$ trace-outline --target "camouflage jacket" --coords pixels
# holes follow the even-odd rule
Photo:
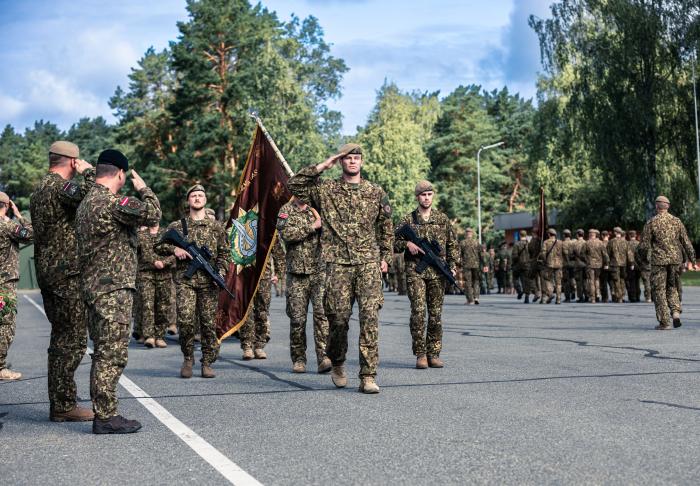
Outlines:
[[[161,227],[157,234],[153,235],[147,229],[138,231],[138,243],[137,252],[139,273],[158,278],[162,277],[166,279],[170,277],[176,262],[174,255],[162,256],[157,254],[155,250],[156,245],[166,231]],[[161,261],[164,265],[164,269],[159,269],[155,267],[155,261]]]
[[[384,261],[390,266],[392,262],[393,239],[392,210],[388,197],[381,187],[363,179],[357,184],[348,183],[340,179],[333,180],[321,179],[314,165],[303,169],[290,179],[288,183],[290,191],[302,200],[309,203],[319,212],[322,219],[321,252],[324,261],[350,265]]]
[[[548,268],[557,269],[561,269],[564,264],[564,246],[562,241],[555,239],[547,239],[543,244],[540,251],[539,260],[542,264]]]
[[[586,261],[584,251],[586,244],[586,240],[577,238],[576,240],[572,240],[572,252],[574,263],[575,268],[586,268]]]
[[[38,284],[43,289],[50,289],[56,287],[69,278],[78,278],[80,271],[75,226],[76,211],[80,203],[94,184],[95,178],[95,169],[88,169],[83,174],[84,181],[80,183],[73,180],[66,180],[56,173],[45,174],[31,196],[30,207],[32,221],[35,232],[34,257]]]
[[[563,240],[561,240],[563,251],[563,266],[566,268],[574,268],[576,264],[575,253],[575,246],[576,242],[570,238],[566,238]]]
[[[161,213],[159,201],[151,189],[145,188],[139,192],[142,200],[112,193],[108,188],[100,184],[94,184],[78,207],[76,215],[76,234],[79,254],[83,295],[89,302],[93,302],[102,295],[121,289],[135,289],[137,270],[137,229],[141,226],[152,224],[160,219]]]
[[[639,240],[633,239],[628,241],[627,240],[628,250],[628,259],[628,266],[635,265],[637,257],[637,248],[639,244]]]
[[[498,271],[509,271],[511,268],[511,260],[512,256],[510,251],[506,248],[501,248],[496,255],[496,260],[495,264]]]
[[[309,206],[302,210],[293,202],[288,202],[279,211],[277,223],[277,229],[286,246],[286,271],[290,273],[311,275],[325,268],[320,251],[320,231],[313,228],[316,217]]]
[[[31,243],[33,239],[33,227],[19,214],[15,220],[8,219],[4,220],[0,219],[0,285],[7,282],[19,280],[19,245],[22,243]]]
[[[518,270],[523,269],[527,267],[530,261],[530,255],[528,249],[528,241],[523,239],[516,242],[513,247],[511,256],[512,260],[512,264],[513,268]]]
[[[480,267],[480,258],[481,248],[479,242],[472,238],[470,239],[464,239],[461,243],[460,247],[461,253],[461,260],[462,268],[467,269],[476,269]]]
[[[609,258],[605,243],[603,241],[596,239],[592,239],[586,241],[582,254],[588,268],[599,269],[609,264]]]
[[[667,212],[663,212],[656,215],[645,224],[639,246],[639,252],[650,250],[650,265],[665,265],[682,264],[684,260],[683,251],[687,256],[688,260],[695,264],[695,252],[687,234],[685,227],[681,221]]]
[[[542,242],[539,237],[535,236],[528,242],[529,264],[530,269],[537,269],[540,265],[539,258],[541,251],[542,246]]]
[[[230,262],[228,242],[225,230],[221,223],[206,217],[199,220],[194,220],[189,215],[184,219],[187,231],[183,230],[182,220],[175,220],[166,229],[175,229],[181,233],[185,239],[199,247],[205,246],[210,250],[212,257],[210,263],[214,269],[219,271],[220,275],[225,276]],[[175,282],[184,283],[193,287],[202,288],[216,285],[210,277],[200,268],[189,280],[184,275],[192,260],[191,259],[176,260],[175,273]],[[164,256],[174,255],[175,246],[168,244],[156,245],[156,254]]]
[[[422,218],[417,209],[405,215],[399,224],[399,228],[406,224],[410,225],[419,236],[431,242],[435,241],[440,247],[441,251],[439,255],[451,270],[455,273],[459,263],[460,256],[456,237],[451,223],[445,214],[433,208],[428,221]],[[398,252],[404,252],[404,258],[407,275],[416,275],[415,268],[422,255],[412,255],[407,248],[408,241],[399,236],[394,243],[394,250]],[[429,265],[420,277],[427,279],[442,278],[442,273]]]
[[[488,251],[481,251],[480,256],[480,264],[482,273],[485,267],[487,272],[493,272],[494,263],[493,259]]]
[[[610,260],[610,267],[626,267],[631,259],[633,262],[633,257],[630,257],[630,248],[628,242],[623,238],[614,238],[608,242],[607,248]]]

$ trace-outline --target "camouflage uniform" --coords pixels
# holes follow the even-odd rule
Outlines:
[[[628,255],[629,259],[628,264],[626,285],[627,283],[627,291],[630,302],[639,302],[641,297],[640,278],[641,274],[640,272],[641,268],[636,259],[637,248],[639,244],[638,240],[632,236],[630,236],[630,240],[627,242],[628,246]]]
[[[521,239],[514,244],[512,251],[512,264],[515,289],[519,296],[523,294],[528,295],[534,292],[531,287],[531,282],[528,276],[530,257],[528,249],[528,243],[526,239]]]
[[[201,331],[201,364],[208,367],[216,361],[219,351],[219,344],[216,336],[214,319],[218,303],[219,289],[208,274],[200,269],[189,279],[184,276],[192,260],[176,260],[175,275],[177,323],[181,350],[185,359],[194,359],[194,335]],[[225,230],[220,223],[207,217],[195,221],[189,215],[185,218],[172,222],[167,229],[176,229],[189,241],[200,247],[206,246],[212,254],[211,265],[224,276],[228,267],[228,246]],[[156,251],[159,255],[168,256],[174,253],[174,246],[167,244],[156,246]],[[183,220],[188,230],[186,232],[183,227]]]
[[[6,367],[6,360],[9,348],[15,335],[17,303],[16,286],[19,279],[19,244],[24,243],[30,243],[33,239],[33,228],[19,213],[14,220],[0,218],[0,294],[1,298],[0,311],[0,370]]]
[[[584,301],[588,295],[586,285],[587,280],[586,271],[586,263],[584,253],[586,242],[581,235],[572,244],[572,251],[574,263],[574,270],[576,289],[576,296],[579,302]]]
[[[114,194],[105,186],[94,184],[78,207],[76,215],[76,233],[81,274],[82,293],[87,305],[89,329],[94,345],[91,373],[91,395],[96,418],[103,421],[117,415],[117,383],[127,363],[128,355],[129,330],[136,284],[137,264],[137,227],[145,225],[152,225],[160,219],[161,213],[159,202],[152,190],[146,187],[139,192],[142,200]]]
[[[176,258],[172,255],[163,258],[155,253],[155,246],[165,233],[165,229],[159,229],[158,233],[153,236],[147,229],[139,232],[138,237],[138,268],[137,291],[140,317],[141,321],[141,335],[145,338],[163,339],[168,325],[176,321],[174,309],[175,303],[172,299],[173,283],[173,274],[172,270],[175,266]],[[155,261],[161,261],[164,265],[163,270],[155,267]]]
[[[75,221],[77,208],[95,181],[95,169],[88,169],[83,172],[83,182],[69,181],[54,173],[45,174],[31,196],[30,208],[35,234],[34,258],[38,283],[41,290],[45,313],[51,325],[51,334],[48,352],[48,392],[51,411],[55,413],[68,412],[76,406],[77,392],[74,374],[86,351],[88,322],[86,305],[82,295],[80,279],[80,267],[75,229]]]
[[[393,232],[391,218],[392,212],[388,197],[379,186],[363,179],[357,184],[345,182],[342,178],[334,180],[320,179],[315,165],[303,169],[288,181],[292,193],[303,201],[308,201],[319,211],[322,221],[321,250],[323,259],[326,263],[326,291],[324,305],[329,324],[329,339],[327,353],[334,366],[342,365],[346,358],[349,321],[354,301],[358,302],[360,330],[359,348],[360,376],[376,376],[378,362],[378,312],[384,303],[380,265],[381,259],[389,266],[392,262]]]
[[[317,365],[325,358],[329,327],[323,306],[325,267],[320,254],[320,232],[312,227],[316,217],[310,207],[301,210],[293,201],[281,208],[278,217],[277,229],[286,244],[287,297],[286,312],[290,320],[290,350],[292,363],[306,362],[306,326],[309,301],[313,304],[313,330]]]
[[[397,291],[398,295],[406,295],[407,292],[406,287],[406,281],[405,264],[402,252],[401,254],[393,254],[393,267],[396,275]]]
[[[629,246],[627,241],[623,238],[619,238],[615,237],[608,242],[608,252],[610,260],[610,264],[609,273],[612,292],[612,301],[620,303],[624,301],[626,272],[630,260],[629,253]]]
[[[528,242],[529,264],[528,277],[531,283],[531,289],[535,297],[533,302],[542,297],[541,272],[541,263],[538,261],[542,246],[542,240],[536,235]]]
[[[473,238],[465,238],[461,243],[460,247],[461,259],[464,282],[465,295],[467,302],[472,303],[479,300],[480,284],[481,279],[480,256],[481,247],[478,242]]]
[[[650,254],[650,248],[643,248],[641,251],[638,243],[635,250],[635,261],[639,271],[641,279],[644,285],[644,297],[646,302],[652,302],[651,280],[650,277],[651,273]]]
[[[562,285],[565,298],[565,301],[568,302],[575,298],[576,288],[575,268],[576,264],[574,249],[576,242],[566,235],[562,242],[564,263]]]
[[[682,310],[678,292],[678,281],[680,277],[679,266],[684,262],[684,252],[690,262],[695,263],[695,252],[683,224],[679,219],[665,211],[658,214],[648,221],[644,228],[639,246],[638,252],[650,252],[651,276],[651,286],[657,319],[661,326],[666,327],[671,326],[671,313],[681,314]]]
[[[586,241],[582,254],[586,262],[586,270],[588,294],[591,303],[601,299],[601,281],[600,277],[603,267],[608,266],[609,258],[604,241],[592,238]]]
[[[552,298],[556,297],[556,303],[560,304],[562,281],[562,270],[564,258],[563,255],[563,243],[555,238],[550,238],[543,243],[538,260],[542,263],[542,271],[544,284],[542,300],[546,294],[549,303]]]
[[[411,305],[410,327],[413,354],[418,357],[426,355],[429,359],[439,357],[442,347],[442,325],[441,318],[446,282],[445,277],[430,265],[421,273],[417,273],[416,266],[420,259],[420,255],[413,256],[407,249],[407,239],[397,238],[394,245],[395,251],[403,251],[406,264],[407,284],[408,294]],[[460,255],[455,233],[447,216],[435,209],[431,209],[429,220],[424,220],[417,209],[404,217],[399,224],[400,228],[408,223],[419,236],[431,242],[436,241],[442,250],[440,256],[455,274]],[[426,308],[428,315],[428,323],[426,331],[425,320]]]
[[[506,289],[506,280],[508,268],[510,267],[510,257],[504,244],[502,245],[497,252],[495,260],[495,271],[498,293],[505,293]]]

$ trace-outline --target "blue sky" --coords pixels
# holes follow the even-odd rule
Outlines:
[[[263,4],[285,21],[293,13],[303,18],[311,14],[318,18],[334,55],[344,59],[350,69],[343,81],[343,97],[330,105],[344,114],[344,133],[354,133],[356,126],[364,124],[375,101],[376,91],[386,78],[405,90],[440,91],[444,96],[461,84],[479,84],[488,89],[507,87],[525,97],[534,97],[536,77],[540,68],[538,42],[527,23],[529,14],[547,17],[550,0],[263,0]],[[0,83],[0,126],[11,124],[21,131],[38,119],[50,120],[65,129],[82,116],[102,116],[114,122],[107,101],[118,85],[126,86],[128,73],[149,46],[161,49],[177,37],[176,21],[186,19],[185,0],[122,0],[118,1],[78,0],[0,0],[0,64],[5,67]]]

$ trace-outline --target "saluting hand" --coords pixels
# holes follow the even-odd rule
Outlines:
[[[10,200],[9,204],[11,209],[12,209],[14,216],[18,218],[19,216],[20,218],[21,214],[18,208],[14,202],[15,201]]]
[[[83,174],[85,170],[93,168],[93,165],[86,161],[81,159],[76,159],[76,164],[75,168],[76,170],[79,174]]]
[[[316,168],[318,172],[322,172],[334,166],[337,161],[344,156],[343,155],[339,153],[332,156],[328,158],[323,162],[317,165]]]
[[[143,180],[138,173],[134,170],[131,171],[132,182],[133,186],[138,192],[147,187],[147,186]]]

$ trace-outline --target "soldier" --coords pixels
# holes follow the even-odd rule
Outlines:
[[[462,242],[461,247],[461,260],[464,277],[465,287],[465,295],[468,305],[474,304],[479,305],[479,299],[481,275],[480,260],[480,245],[474,238],[474,232],[472,228],[467,228],[465,234],[465,238]]]
[[[543,289],[541,279],[541,263],[538,261],[542,246],[542,241],[539,236],[538,231],[535,231],[535,235],[528,243],[529,262],[528,277],[531,282],[532,288],[534,295],[532,302],[534,303],[539,300],[541,304],[544,303],[544,299],[542,295]]]
[[[129,330],[137,269],[136,240],[136,231],[139,226],[153,224],[161,218],[160,206],[157,198],[136,172],[132,171],[132,183],[143,200],[117,195],[125,183],[129,160],[120,152],[109,148],[99,155],[96,170],[96,181],[80,204],[76,214],[76,233],[80,263],[83,297],[87,304],[90,333],[94,346],[90,386],[95,415],[93,422],[93,434],[131,433],[141,429],[139,421],[128,420],[117,414],[117,384],[127,362],[128,352]]]
[[[604,304],[608,302],[609,291],[609,286],[611,281],[609,268],[602,268],[600,274],[600,290],[601,300]],[[600,238],[605,247],[607,252],[609,240],[609,233],[606,229],[600,232]]]
[[[175,265],[175,257],[171,255],[165,258],[155,253],[155,246],[166,232],[156,224],[139,232],[137,255],[139,272],[137,284],[137,293],[139,297],[141,322],[145,348],[166,348],[167,344],[164,339],[167,326],[174,321],[173,315],[174,303],[171,298],[173,286],[173,274],[172,270]]]
[[[514,245],[512,251],[512,263],[515,288],[518,300],[525,296],[524,303],[529,305],[529,295],[533,292],[531,288],[531,283],[528,277],[529,267],[528,235],[526,230],[520,230],[519,235],[520,239]]]
[[[609,258],[605,245],[602,241],[598,239],[599,231],[596,229],[589,229],[589,236],[582,253],[586,262],[587,282],[589,302],[593,303],[601,301],[601,271],[608,268]]]
[[[627,232],[628,240],[628,263],[626,284],[628,296],[630,302],[639,302],[641,297],[640,292],[640,271],[639,267],[636,263],[636,252],[639,242],[636,238],[636,230],[630,230]]]
[[[609,271],[612,293],[612,301],[616,303],[624,303],[626,271],[630,259],[628,242],[623,237],[623,230],[619,227],[615,227],[613,230],[615,237],[608,242],[607,248],[610,260],[609,267]]]
[[[576,239],[572,245],[576,286],[576,296],[579,303],[587,301],[586,279],[586,263],[584,253],[586,242],[584,238],[584,229],[576,229]]]
[[[381,288],[381,274],[386,272],[391,262],[393,245],[392,210],[388,197],[382,188],[362,178],[360,172],[363,163],[360,146],[356,144],[346,144],[334,155],[318,165],[304,168],[288,181],[292,193],[304,201],[308,201],[320,212],[322,219],[321,254],[326,264],[326,283],[325,310],[329,320],[330,332],[327,353],[332,362],[331,377],[336,387],[346,387],[347,379],[344,364],[346,358],[348,326],[354,300],[358,302],[360,331],[360,391],[366,393],[379,393],[379,388],[375,380],[378,362],[378,312],[384,303]],[[320,180],[319,175],[339,162],[342,167],[342,177],[336,180]]]
[[[268,359],[264,348],[270,339],[269,309],[271,301],[271,286],[279,281],[278,269],[283,269],[284,251],[277,239],[271,253],[271,257],[267,264],[263,273],[260,278],[253,302],[246,321],[238,332],[243,353],[242,360],[261,359]]]
[[[280,209],[278,216],[277,230],[287,246],[286,263],[287,281],[286,312],[290,320],[290,349],[293,366],[292,371],[296,373],[306,372],[306,327],[308,307],[311,301],[313,310],[313,330],[318,374],[328,372],[331,368],[331,361],[326,355],[326,348],[328,337],[328,322],[323,307],[325,266],[321,258],[320,243],[320,230],[322,225],[320,217],[315,210],[299,199],[294,198]]]
[[[635,261],[639,271],[641,279],[644,284],[644,295],[646,304],[652,302],[651,271],[650,256],[650,248],[640,248],[638,244],[635,251]]]
[[[497,257],[495,249],[492,246],[488,251],[488,262],[487,285],[487,293],[490,294],[490,290],[494,288],[494,282],[497,269]]]
[[[408,295],[411,305],[410,327],[413,353],[416,357],[416,369],[441,368],[445,365],[439,356],[442,348],[442,329],[441,316],[446,284],[445,276],[429,265],[421,274],[416,271],[416,266],[420,260],[422,251],[420,247],[400,237],[395,240],[394,247],[396,251],[404,251],[406,266]],[[424,180],[415,185],[415,194],[419,206],[401,220],[400,226],[410,224],[418,236],[432,242],[436,241],[442,250],[439,256],[445,260],[448,267],[456,275],[459,258],[459,250],[453,228],[447,216],[432,207],[434,192],[432,184]],[[426,309],[428,316],[427,332],[425,322]]]
[[[176,261],[175,275],[177,324],[180,346],[183,356],[183,362],[180,372],[181,378],[190,379],[193,373],[195,335],[199,330],[201,334],[201,377],[206,378],[215,378],[212,366],[218,357],[219,346],[214,327],[214,317],[218,303],[218,288],[209,275],[200,269],[189,279],[185,275],[190,263],[191,255],[183,249],[167,244],[161,244],[156,247],[156,252],[162,256],[175,255]],[[228,248],[225,230],[220,223],[207,216],[205,207],[207,200],[205,189],[201,184],[194,184],[186,193],[188,212],[187,216],[170,224],[167,229],[174,229],[180,232],[186,240],[190,241],[199,247],[206,246],[211,252],[212,266],[224,276],[228,267]]]
[[[565,229],[563,233],[564,238],[562,242],[564,263],[562,282],[563,284],[563,290],[565,298],[565,302],[571,302],[575,297],[576,284],[575,277],[575,264],[574,247],[575,243],[571,238],[571,230]]]
[[[21,378],[22,374],[7,367],[6,358],[15,335],[17,304],[16,288],[19,277],[19,244],[24,243],[31,243],[33,239],[33,227],[22,216],[16,205],[4,192],[0,192],[0,380],[17,380]],[[7,212],[11,209],[16,219],[10,219]]]
[[[557,234],[555,228],[549,228],[548,233],[549,237],[542,246],[538,260],[540,261],[543,268],[542,272],[545,286],[543,292],[547,297],[547,304],[550,304],[556,296],[556,304],[561,304],[561,293],[562,271],[563,263],[564,259],[563,254],[563,245],[557,239]],[[544,301],[544,295],[541,300]]]
[[[670,202],[665,196],[658,196],[656,200],[656,215],[645,224],[640,243],[638,248],[640,252],[650,251],[651,277],[653,299],[659,324],[656,330],[670,330],[672,322],[674,329],[681,326],[680,316],[682,309],[678,294],[678,281],[680,277],[679,266],[683,263],[684,251],[688,260],[697,271],[695,252],[682,221],[668,213]]]
[[[403,254],[399,253],[393,255],[393,262],[395,267],[395,271],[397,284],[397,291],[398,295],[406,295],[407,292],[406,287],[406,279],[404,259]]]
[[[49,170],[42,178],[30,198],[30,209],[35,233],[34,258],[38,283],[41,290],[44,309],[51,326],[51,335],[48,350],[48,392],[50,407],[49,419],[55,422],[91,421],[95,418],[92,410],[77,405],[77,390],[74,375],[86,351],[88,326],[86,305],[81,295],[80,269],[75,229],[75,217],[78,206],[95,181],[95,171],[91,164],[79,158],[79,149],[74,143],[58,141],[50,145],[48,157]],[[79,183],[74,180],[76,174],[82,174],[83,182]]]
[[[512,253],[513,243],[508,243],[505,248],[506,255],[507,259],[506,276],[506,294],[510,295],[514,294],[514,284],[512,262]]]
[[[498,292],[499,294],[506,293],[507,285],[507,273],[510,266],[510,255],[507,250],[507,246],[506,242],[502,242],[499,246],[499,249],[494,258],[495,270]]]

